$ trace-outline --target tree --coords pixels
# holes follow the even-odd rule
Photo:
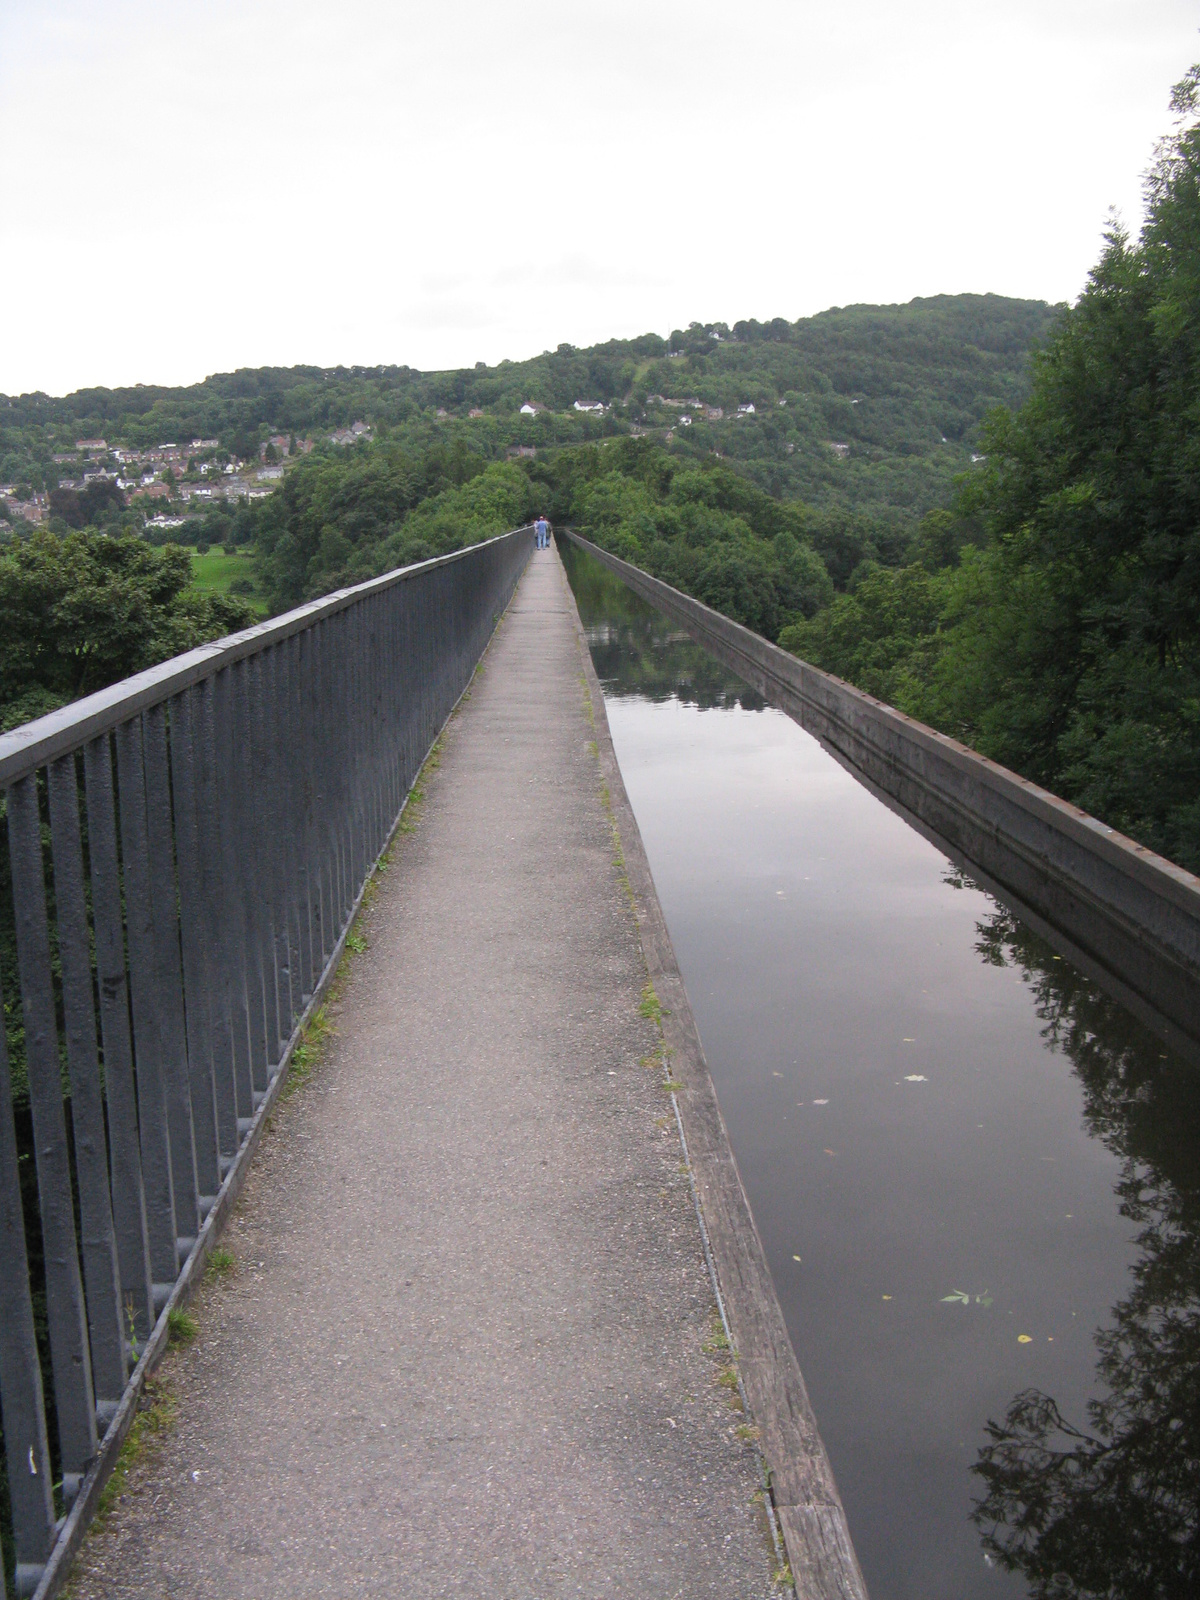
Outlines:
[[[0,611],[6,622],[0,637],[0,726],[7,729],[215,637],[252,625],[258,616],[244,601],[192,591],[190,555],[175,545],[156,550],[137,537],[114,537],[90,531],[75,531],[61,537],[39,529],[27,540],[12,544],[0,553]]]
[[[985,432],[987,463],[963,504],[987,529],[991,547],[952,590],[947,647],[938,663],[933,704],[941,722],[955,724],[982,749],[1186,865],[1200,866],[1200,406],[1200,67],[1194,67],[1172,95],[1178,126],[1161,144],[1147,184],[1147,220],[1136,244],[1115,225],[1084,292],[1035,359],[1031,398],[1016,415],[996,414]]]

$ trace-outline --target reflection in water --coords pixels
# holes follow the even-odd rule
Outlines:
[[[765,706],[763,698],[675,625],[648,606],[598,562],[568,547],[564,553],[581,616],[587,621],[587,637],[596,671],[609,694],[638,696],[655,703],[675,700],[704,709],[739,707],[757,712]]]
[[[1200,1593],[1200,1075],[852,779],[805,734],[590,558],[563,551],[608,704],[615,742],[778,1291],[841,1488],[873,1600],[971,1600],[1012,1595],[1170,1600]]]
[[[1085,1124],[1121,1162],[1117,1195],[1122,1213],[1138,1227],[1132,1291],[1114,1308],[1111,1325],[1096,1333],[1101,1397],[1090,1402],[1086,1430],[1063,1416],[1053,1397],[1031,1388],[1016,1395],[1002,1423],[988,1422],[990,1440],[974,1466],[986,1489],[974,1513],[988,1550],[1010,1570],[1022,1573],[1036,1597],[1193,1597],[1200,1592],[1198,1505],[1200,1494],[1200,1191],[1200,1074],[1165,1055],[1160,1042],[1005,910],[979,926],[979,952],[990,964],[1015,966],[1033,991],[1047,1042],[1069,1056],[1083,1087]]]

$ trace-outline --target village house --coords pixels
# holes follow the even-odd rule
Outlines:
[[[544,405],[538,402],[526,401],[520,408],[520,415],[529,416],[535,416],[545,409]]]
[[[473,408],[468,411],[468,417],[471,419],[479,419],[485,416],[485,412],[480,408]]]
[[[91,454],[107,452],[108,448],[106,441],[102,438],[96,439],[77,440],[75,447],[77,451]]]
[[[336,430],[330,437],[331,442],[341,445],[356,443],[359,439],[371,437],[371,428],[364,422],[358,421],[345,428]]]
[[[602,402],[594,402],[579,400],[574,401],[574,409],[579,412],[588,413],[603,413],[605,407]]]
[[[752,403],[744,403],[738,405],[738,416],[748,416],[755,415],[756,411],[756,406]]]

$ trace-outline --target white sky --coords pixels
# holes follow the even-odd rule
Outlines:
[[[238,366],[402,362],[428,369],[527,356],[565,340],[578,345],[705,320],[804,316],[827,306],[969,290],[1071,300],[1094,262],[1110,204],[1137,226],[1141,175],[1169,122],[1168,89],[1200,55],[1198,0],[474,0],[58,0],[0,0],[0,393],[141,381],[183,383]]]

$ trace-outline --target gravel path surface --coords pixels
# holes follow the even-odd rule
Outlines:
[[[729,1600],[770,1595],[771,1556],[753,1452],[743,1444],[712,1338],[714,1303],[662,1073],[640,1064],[657,1043],[657,1027],[638,1010],[646,973],[591,741],[571,597],[555,551],[535,553],[468,698],[450,723],[412,830],[402,834],[361,928],[369,949],[351,959],[332,1010],[335,1032],[312,1079],[277,1112],[224,1241],[237,1265],[201,1293],[195,1344],[167,1358],[161,1382],[176,1415],[132,1468],[107,1523],[90,1536],[72,1582],[73,1597],[281,1600],[370,1595],[538,1600],[581,1595],[650,1600]]]

